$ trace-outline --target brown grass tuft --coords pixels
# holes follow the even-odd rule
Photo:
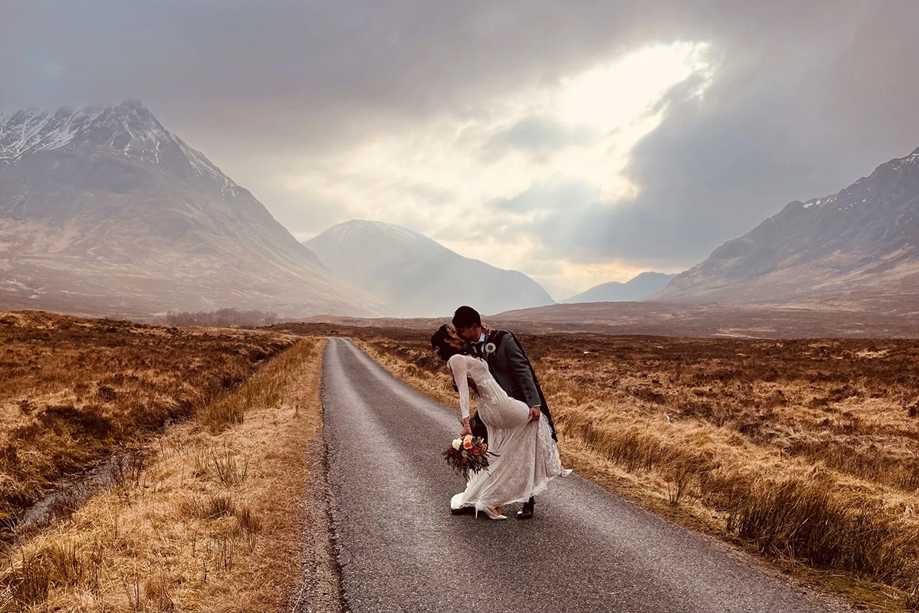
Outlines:
[[[189,518],[207,520],[213,520],[228,516],[234,515],[236,510],[236,505],[232,499],[226,494],[212,494],[202,497],[197,497],[184,501],[180,507],[182,515]]]
[[[240,527],[248,534],[253,535],[259,532],[262,527],[262,522],[258,515],[247,506],[243,506],[236,514]]]

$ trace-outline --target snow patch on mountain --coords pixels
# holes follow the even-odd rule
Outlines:
[[[213,182],[225,194],[236,197],[242,189],[226,176],[201,153],[191,148],[179,138],[164,128],[144,105],[135,101],[128,101],[116,106],[75,109],[63,107],[55,111],[28,109],[10,113],[0,113],[0,167],[15,164],[25,156],[44,151],[52,151],[88,143],[105,148],[109,152],[116,151],[129,158],[161,164],[168,149],[177,147],[181,151],[195,175]]]
[[[835,194],[809,200],[805,203],[795,201],[742,237],[727,242],[715,249],[708,259],[674,279],[654,300],[749,302],[797,304],[826,300],[829,295],[853,304],[868,301],[889,300],[894,302],[919,293],[919,148],[908,155],[881,164],[867,177],[863,177]]]
[[[912,166],[919,164],[919,149],[915,149],[911,154],[901,158],[896,158],[877,167],[871,177],[861,177],[847,188],[833,195],[812,199],[800,206],[805,209],[821,208],[826,209],[833,209],[841,211],[850,209],[858,205],[868,202],[872,186],[868,181],[879,173],[897,173],[907,170]],[[860,200],[858,196],[864,196]]]
[[[237,197],[242,189],[207,159],[204,155],[188,146],[178,137],[172,136],[183,152],[197,174],[203,177],[209,177],[220,187],[221,191],[233,197]]]
[[[54,111],[24,110],[0,115],[0,307],[76,310],[82,313],[147,315],[166,310],[207,310],[232,307],[275,311],[283,315],[299,317],[321,313],[379,315],[385,305],[337,281],[312,252],[299,243],[250,192],[231,181],[211,161],[169,131],[139,102],[127,102],[116,106],[76,110],[65,108]]]
[[[365,236],[369,233],[377,233],[398,240],[409,240],[427,244],[431,243],[441,246],[425,235],[415,232],[406,228],[383,222],[367,220],[350,220],[327,229],[324,233],[328,238],[342,242],[347,242],[356,237]]]

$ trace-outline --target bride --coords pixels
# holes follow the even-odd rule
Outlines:
[[[487,514],[491,519],[506,520],[500,509],[504,505],[527,501],[545,490],[551,480],[558,476],[565,476],[571,472],[562,469],[557,446],[545,414],[532,422],[529,417],[530,411],[526,404],[509,396],[496,381],[484,360],[462,353],[463,342],[450,325],[444,325],[432,335],[431,343],[436,354],[447,363],[459,392],[464,434],[469,429],[470,409],[470,383],[478,395],[478,417],[484,422],[488,430],[488,450],[493,453],[489,468],[471,477],[464,492],[452,496],[451,509],[456,510],[466,507],[472,507]]]

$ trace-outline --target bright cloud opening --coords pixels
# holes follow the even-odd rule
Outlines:
[[[412,129],[379,137],[332,159],[305,160],[302,174],[283,177],[287,187],[305,199],[336,204],[343,218],[366,218],[400,224],[426,234],[458,252],[504,268],[520,270],[540,281],[582,290],[601,282],[626,279],[642,271],[610,262],[582,266],[541,257],[539,241],[529,229],[561,210],[574,222],[587,207],[614,206],[634,198],[640,189],[622,174],[634,146],[661,123],[668,91],[692,78],[697,85],[693,95],[702,96],[713,76],[708,43],[681,43],[651,46],[523,91],[514,91],[485,100],[459,113],[443,114]]]

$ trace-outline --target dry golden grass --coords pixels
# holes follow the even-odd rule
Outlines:
[[[840,590],[853,600],[880,610],[919,610],[919,344],[904,340],[827,340],[759,341],[553,335],[527,335],[522,338],[542,382],[559,431],[564,461],[588,478],[639,501],[673,519],[742,544],[820,584]],[[450,407],[457,404],[447,373],[430,350],[427,335],[408,330],[334,327],[339,334],[349,335],[397,376]]]
[[[321,425],[320,384],[322,339],[305,339],[269,362],[232,394],[225,395],[191,421],[169,427],[148,450],[144,470],[128,471],[115,489],[92,498],[67,521],[54,524],[9,552],[0,574],[0,611],[126,612],[131,611],[278,611],[284,608],[301,578],[303,503],[309,473],[305,453],[308,442],[319,434]],[[218,416],[233,416],[222,423]]]
[[[234,389],[255,372],[259,364],[294,343],[283,335],[231,330],[186,329],[163,326],[146,326],[118,321],[81,319],[35,312],[0,313],[0,528],[7,530],[16,523],[23,509],[35,501],[50,484],[62,476],[90,466],[115,450],[140,443],[167,423],[188,418],[194,411],[210,405],[213,399]]]

